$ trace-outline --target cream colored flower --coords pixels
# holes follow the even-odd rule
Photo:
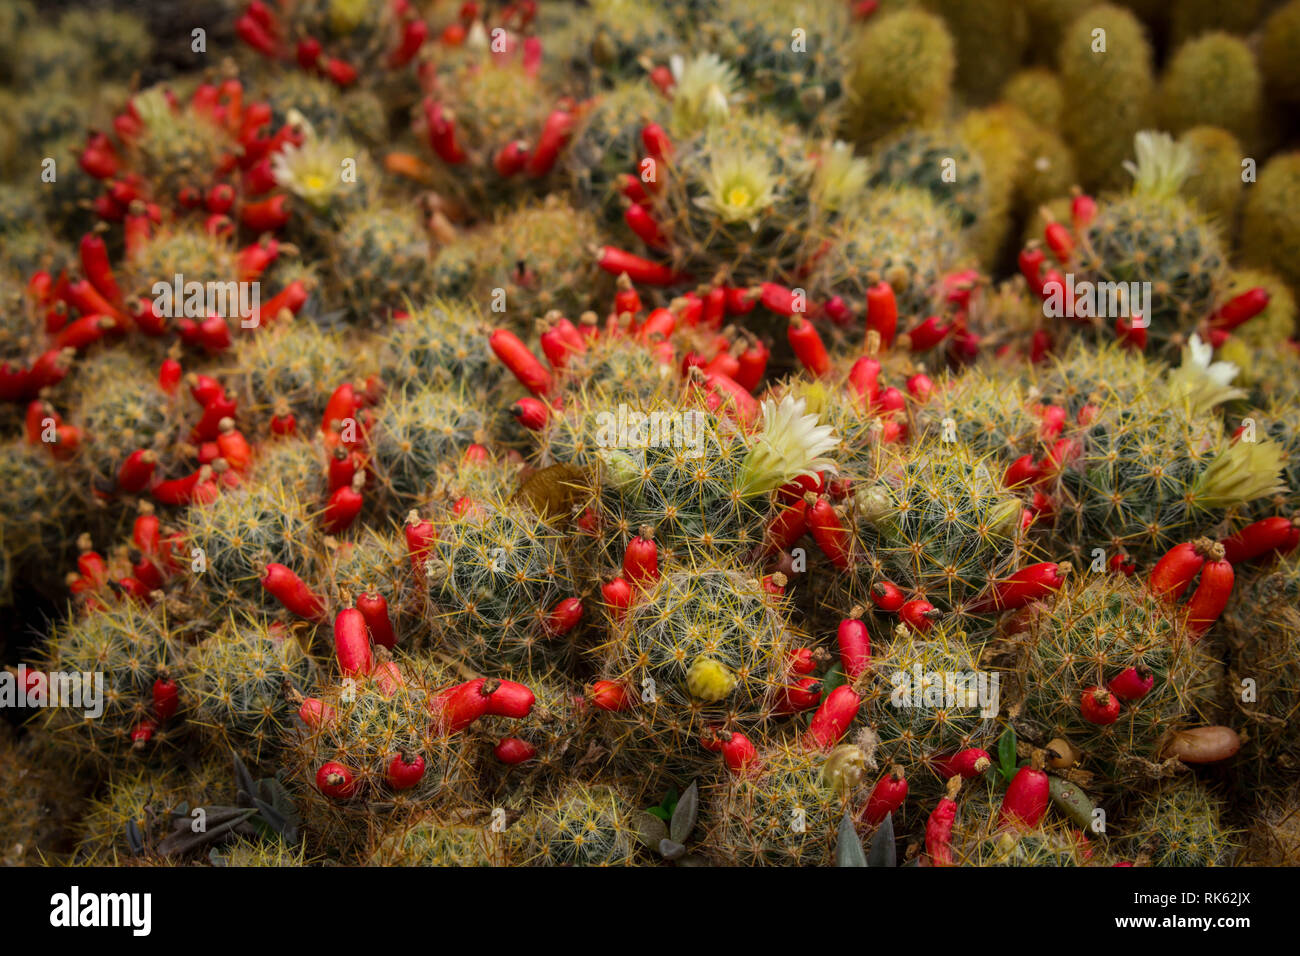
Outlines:
[[[760,157],[734,149],[724,151],[714,157],[704,181],[706,194],[695,199],[696,204],[710,212],[726,223],[745,223],[753,230],[757,230],[763,213],[775,202],[776,179]]]
[[[739,483],[741,492],[747,495],[765,494],[801,475],[812,475],[824,471],[835,472],[835,462],[821,456],[839,444],[839,439],[831,426],[820,423],[816,415],[808,414],[803,399],[786,395],[778,403],[768,398],[762,405],[763,427],[753,438],[750,450],[742,466]]]
[[[1178,399],[1186,401],[1194,414],[1205,412],[1225,402],[1244,397],[1246,393],[1230,385],[1240,371],[1234,363],[1225,361],[1213,361],[1213,347],[1194,333],[1182,352],[1182,362],[1179,368],[1169,373],[1168,382],[1171,393]]]
[[[1125,160],[1122,167],[1134,177],[1134,194],[1165,198],[1175,196],[1193,170],[1195,157],[1188,145],[1176,142],[1168,133],[1147,130],[1136,134],[1134,144],[1137,163]]]
[[[295,195],[319,212],[329,208],[339,196],[355,187],[361,148],[349,140],[328,140],[308,135],[301,146],[288,145],[272,157],[272,170],[277,184]],[[353,161],[353,177],[350,183],[344,175],[348,159]]]
[[[672,103],[672,130],[675,137],[686,137],[708,127],[723,123],[728,119],[739,82],[735,70],[714,54],[704,54],[686,62],[679,56],[671,57],[670,64],[675,80]]]

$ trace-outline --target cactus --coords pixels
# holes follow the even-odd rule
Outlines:
[[[343,335],[306,321],[280,323],[237,338],[228,368],[220,376],[221,381],[228,383],[237,396],[240,411],[259,431],[275,414],[283,414],[285,406],[302,424],[318,422],[334,389],[355,371],[355,347]]]
[[[88,62],[99,78],[128,79],[133,71],[149,60],[153,46],[152,37],[144,21],[132,13],[104,9],[98,10],[70,9],[59,19],[59,31],[72,42],[73,49],[84,47],[88,54]]]
[[[430,290],[429,244],[420,221],[410,210],[392,206],[377,205],[357,210],[344,218],[332,240],[331,255],[335,281],[331,292],[342,298],[353,321],[362,322],[395,309],[405,309],[410,302],[422,300]]]
[[[1088,765],[1104,768],[1110,783],[1143,778],[1158,771],[1159,748],[1167,733],[1203,722],[1201,711],[1207,717],[1215,688],[1214,661],[1202,645],[1191,642],[1176,612],[1137,582],[1118,575],[1080,574],[1049,600],[1031,608],[1016,639],[1019,650],[1012,676],[1018,687],[1019,725],[1033,731],[1043,742],[1062,736],[1083,752]],[[1081,713],[1080,698],[1087,687],[1102,687],[1128,667],[1149,669],[1154,676],[1154,688],[1139,700],[1124,702],[1118,719],[1112,724],[1093,724]]]
[[[1236,34],[1248,34],[1257,24],[1262,13],[1260,0],[1244,0],[1240,4],[1224,5],[1205,0],[1175,0],[1170,15],[1172,35],[1176,45],[1209,31],[1218,30]]]
[[[1198,867],[1230,865],[1241,847],[1241,834],[1224,824],[1225,803],[1194,778],[1169,782],[1140,799],[1124,821],[1125,843],[1131,853],[1149,861],[1149,865],[1159,867]]]
[[[878,18],[857,35],[847,56],[851,65],[846,81],[846,96],[842,130],[860,148],[865,149],[887,135],[907,125],[924,125],[942,117],[947,107],[956,66],[953,38],[940,18],[919,10],[902,10]]]
[[[134,96],[132,103],[141,123],[141,131],[127,143],[127,153],[131,163],[152,186],[155,194],[170,201],[186,186],[201,190],[207,186],[220,162],[223,153],[235,145],[227,132],[210,116],[188,106],[176,110],[171,107],[162,87],[154,86]]]
[[[703,789],[705,852],[732,865],[773,865],[828,866],[834,862],[837,831],[845,810],[851,808],[857,795],[863,790],[865,755],[854,747],[841,758],[851,771],[833,775],[825,773],[835,755],[802,750],[798,745],[779,743],[760,753],[758,769],[729,777]]]
[[[51,87],[73,89],[86,86],[95,75],[96,64],[89,39],[53,26],[27,30],[18,48],[13,67],[15,85],[22,89],[34,90]]]
[[[1063,87],[1059,76],[1047,68],[1035,67],[1022,70],[1012,75],[1003,86],[1000,97],[1003,102],[1019,109],[1037,126],[1053,132],[1060,132],[1065,112]]]
[[[1290,0],[1277,8],[1262,25],[1258,55],[1259,65],[1269,96],[1280,103],[1294,105],[1300,102],[1300,80],[1294,70],[1295,57],[1300,48],[1300,1]]]
[[[1211,126],[1197,126],[1185,131],[1178,141],[1190,148],[1193,159],[1193,168],[1182,191],[1197,203],[1219,228],[1225,238],[1231,238],[1236,232],[1237,211],[1242,192],[1242,167],[1243,149],[1237,139],[1226,130]]]
[[[1260,172],[1258,182],[1248,189],[1241,224],[1241,259],[1246,264],[1274,271],[1290,285],[1293,294],[1300,294],[1300,268],[1290,252],[1300,240],[1300,219],[1297,215],[1297,198],[1300,194],[1300,153],[1292,152],[1273,156]]]
[[[267,623],[253,614],[231,613],[217,630],[189,653],[179,674],[183,697],[191,703],[190,722],[200,729],[206,744],[222,755],[232,750],[253,767],[273,760],[296,710],[287,692],[289,687],[301,694],[310,694],[315,680],[316,664],[304,647],[302,636],[283,626],[268,627]]]
[[[620,176],[639,174],[638,164],[645,151],[641,138],[642,127],[653,122],[665,124],[670,107],[663,97],[641,80],[622,82],[598,96],[593,104],[582,116],[563,159],[571,189],[582,206],[599,212],[603,221],[612,225],[621,222],[624,205],[619,188]]]
[[[1087,9],[1067,28],[1059,51],[1060,74],[1065,93],[1065,115],[1071,118],[1063,133],[1073,149],[1085,187],[1094,189],[1123,185],[1123,162],[1129,154],[1131,137],[1148,125],[1154,88],[1151,47],[1137,18],[1127,10],[1107,4]],[[1099,48],[1104,38],[1105,50]]]
[[[1128,165],[1135,179],[1132,195],[1105,203],[1085,233],[1080,268],[1096,281],[1117,283],[1150,282],[1151,308],[1149,335],[1161,344],[1176,343],[1210,313],[1218,284],[1222,281],[1226,256],[1219,233],[1200,211],[1177,194],[1188,173],[1192,159],[1190,147],[1177,145],[1167,135],[1144,133],[1137,136],[1138,163]]]
[[[388,394],[375,410],[370,436],[370,449],[375,475],[388,499],[405,509],[429,490],[432,476],[441,462],[456,459],[487,423],[480,402],[464,387],[414,386]]]
[[[451,819],[444,821],[433,814],[403,822],[382,833],[366,857],[366,864],[370,866],[471,867],[501,866],[506,863],[504,839],[489,827]]]
[[[1021,523],[1022,506],[1016,496],[1001,487],[1001,468],[993,461],[957,442],[929,441],[915,457],[884,450],[874,484],[855,490],[857,510],[866,523],[860,530],[873,568],[905,589],[913,589],[937,605],[953,609],[1013,568],[1023,546]]]
[[[239,605],[273,612],[279,608],[278,602],[262,588],[261,582],[267,563],[283,563],[307,580],[315,560],[317,533],[310,523],[305,505],[278,476],[269,476],[265,481],[223,494],[209,505],[188,509],[178,522],[193,562],[204,569],[194,575],[194,583],[216,613]]]
[[[571,785],[550,799],[538,800],[527,815],[506,830],[509,857],[513,865],[536,866],[619,866],[633,863],[636,855],[636,838],[631,822],[631,807],[627,798],[614,788],[599,784],[589,786],[578,783]]]
[[[3,537],[6,552],[17,565],[34,563],[44,577],[50,574],[49,560],[67,547],[59,532],[75,519],[80,510],[74,503],[67,470],[54,461],[46,449],[27,446],[20,440],[11,440],[0,445],[0,486],[5,489],[4,505],[0,512],[0,533]]]
[[[971,4],[960,0],[926,0],[926,6],[943,17],[956,43],[957,63],[955,83],[957,89],[974,101],[981,102],[991,99],[1008,75],[1023,58],[1029,39],[1029,18],[1024,5],[1016,0],[985,0]]]
[[[172,292],[176,276],[180,274],[183,283],[232,283],[239,277],[238,257],[229,242],[191,226],[163,227],[135,250],[124,262],[123,291],[128,297],[155,299],[154,283],[164,283]],[[182,316],[184,301],[172,302],[172,311],[175,317]],[[175,298],[169,291],[168,300]],[[195,318],[200,322],[206,315]]]
[[[1219,126],[1234,134],[1244,144],[1250,146],[1258,140],[1262,97],[1262,81],[1251,50],[1243,40],[1221,32],[1212,32],[1199,35],[1179,47],[1171,60],[1161,81],[1159,113],[1163,127],[1176,134],[1198,125]]]
[[[574,595],[575,587],[566,564],[563,535],[525,505],[483,501],[468,510],[443,522],[428,573],[431,622],[453,653],[458,650],[477,663],[492,662],[528,663],[553,654],[563,655],[568,643],[550,639],[545,628],[546,615],[557,602]]]
[[[43,665],[45,671],[68,675],[74,684],[61,683],[60,694],[75,693],[75,682],[81,681],[83,701],[43,711],[44,726],[51,732],[51,742],[68,751],[78,761],[122,765],[133,753],[141,757],[166,751],[176,746],[183,735],[176,719],[163,723],[142,746],[135,746],[131,735],[143,721],[154,719],[152,691],[155,680],[177,665],[179,658],[178,640],[163,609],[144,609],[126,599],[63,623],[52,636]],[[102,713],[93,713],[102,704]]]

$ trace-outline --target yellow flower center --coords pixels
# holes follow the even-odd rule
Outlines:
[[[749,205],[753,198],[752,194],[749,188],[743,184],[738,184],[731,187],[726,194],[726,201],[728,205],[735,207],[743,207]]]

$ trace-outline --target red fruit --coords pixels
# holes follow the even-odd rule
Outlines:
[[[574,116],[566,110],[557,109],[551,112],[545,121],[536,146],[529,157],[524,169],[528,176],[536,178],[544,175],[553,168],[560,152],[568,141],[576,121]]]
[[[397,644],[386,600],[381,594],[368,592],[358,595],[356,602],[357,609],[362,615],[373,642],[390,650]]]
[[[262,232],[275,231],[287,225],[290,219],[290,211],[288,205],[288,195],[279,193],[267,199],[244,204],[240,210],[240,222],[254,232]]]
[[[1050,800],[1049,777],[1041,768],[1042,752],[1035,752],[1031,765],[1020,768],[1012,780],[1004,796],[999,813],[999,823],[1027,830],[1036,829],[1045,817]]]
[[[1094,724],[1101,725],[1108,725],[1113,723],[1120,717],[1121,703],[1118,697],[1107,690],[1096,686],[1091,686],[1083,690],[1081,697],[1081,711],[1085,719]]]
[[[887,348],[891,346],[897,332],[898,314],[895,294],[889,283],[882,281],[869,288],[866,293],[866,304],[867,308],[866,325],[868,331],[876,331],[880,336],[882,347]]]
[[[1235,576],[1232,564],[1222,559],[1206,561],[1201,571],[1199,584],[1186,606],[1188,627],[1194,640],[1202,636],[1221,615],[1230,598]]]
[[[535,702],[535,696],[531,690],[523,684],[503,679],[491,679],[482,686],[488,696],[486,713],[497,716],[520,719],[529,715]]]
[[[188,504],[195,500],[196,493],[200,486],[211,481],[212,475],[211,467],[205,464],[188,476],[158,483],[150,491],[155,500],[165,504],[178,505]]]
[[[785,715],[797,713],[816,707],[821,701],[821,682],[813,676],[799,678],[779,689],[779,695],[773,705],[772,712],[777,715]]]
[[[631,231],[647,245],[656,249],[662,249],[668,245],[668,241],[654,217],[646,207],[637,203],[632,203],[625,209],[624,216],[625,222]]]
[[[533,758],[537,754],[535,746],[519,738],[509,737],[498,742],[493,752],[495,757],[503,763],[511,766],[523,763]]]
[[[117,479],[118,490],[125,493],[135,493],[143,490],[147,487],[157,465],[157,454],[150,449],[138,449],[125,459],[119,469]]]
[[[1116,336],[1125,347],[1140,351],[1144,350],[1147,344],[1148,331],[1147,327],[1138,325],[1134,321],[1134,317],[1121,316],[1116,320],[1115,327]]]
[[[807,647],[803,647],[792,650],[789,656],[788,668],[791,673],[801,675],[810,675],[816,669],[820,652]]]
[[[406,517],[404,525],[404,535],[413,570],[418,571],[434,548],[437,536],[432,522],[420,518],[416,510],[411,510]]]
[[[356,792],[356,783],[351,772],[341,763],[333,761],[323,764],[316,773],[316,785],[320,792],[331,799],[344,800],[351,798]]]
[[[1006,579],[994,585],[990,592],[975,601],[970,610],[977,613],[993,610],[1001,611],[1021,608],[1045,596],[1062,587],[1070,568],[1068,563],[1043,562],[1019,570]]]
[[[439,692],[429,703],[430,710],[435,716],[441,733],[459,733],[488,712],[490,689],[485,686],[487,682],[484,678],[477,678]]]
[[[1071,203],[1071,220],[1076,232],[1080,232],[1091,224],[1097,213],[1098,207],[1094,198],[1081,192],[1076,192]]]
[[[1270,295],[1267,290],[1261,287],[1254,287],[1236,296],[1223,305],[1210,316],[1209,323],[1214,330],[1231,331],[1265,310],[1270,302]]]
[[[907,378],[906,386],[910,395],[919,402],[926,402],[934,389],[933,380],[921,371]]]
[[[906,597],[903,591],[898,586],[887,580],[881,580],[873,584],[870,593],[871,598],[876,607],[883,611],[890,612],[898,612],[906,603]]]
[[[821,704],[803,737],[803,745],[805,749],[826,751],[834,747],[844,735],[857,714],[861,704],[861,698],[847,685],[841,685],[831,692]]]
[[[1256,560],[1263,557],[1287,553],[1295,549],[1300,542],[1300,519],[1275,516],[1256,521],[1220,542],[1224,549],[1224,560],[1237,564]]]
[[[1026,454],[1015,460],[1006,470],[1003,480],[1004,487],[1013,488],[1035,483],[1042,478],[1041,469],[1033,460],[1031,455]]]
[[[575,628],[583,616],[584,610],[582,599],[571,597],[562,600],[549,611],[544,624],[544,630],[549,637],[560,637],[568,634]]]
[[[1141,699],[1153,688],[1155,681],[1155,675],[1146,665],[1139,665],[1135,667],[1128,667],[1108,683],[1107,687],[1114,696],[1124,701],[1135,701]]]
[[[727,769],[734,774],[743,774],[753,772],[760,768],[757,750],[755,746],[745,734],[737,732],[724,732],[721,736],[723,741],[721,751]]]
[[[121,304],[122,294],[112,273],[106,244],[101,234],[92,232],[84,235],[80,241],[80,258],[83,272],[95,289],[111,304]]]
[[[417,754],[409,759],[404,754],[400,753],[393,756],[386,767],[385,778],[391,788],[398,791],[410,789],[418,784],[424,775],[426,765],[423,757]]]
[[[130,734],[133,749],[141,751],[151,739],[159,728],[157,721],[152,718],[143,718],[133,729]]]
[[[899,616],[903,621],[919,633],[925,633],[942,614],[936,607],[926,600],[917,598],[907,601],[899,610]]]
[[[860,401],[869,406],[875,401],[880,391],[878,380],[881,369],[880,361],[870,356],[863,356],[857,360],[851,368],[848,377],[848,383]]]
[[[609,712],[623,712],[631,709],[634,704],[635,700],[624,684],[608,680],[598,680],[592,685],[589,694],[593,705],[601,710]]]
[[[551,390],[552,384],[550,373],[517,336],[508,330],[496,329],[489,337],[489,343],[493,351],[525,388],[537,395],[545,395]]]
[[[925,834],[926,855],[931,866],[940,867],[955,865],[952,850],[952,833],[958,809],[955,797],[960,785],[961,777],[951,777],[949,781],[947,794],[938,803],[927,819]]]
[[[914,352],[926,351],[938,345],[955,327],[953,323],[944,324],[939,316],[929,316],[921,323],[906,334],[907,347]]]
[[[805,496],[806,510],[806,517],[808,528],[819,547],[837,569],[846,570],[852,562],[850,534],[840,515],[825,496],[819,496],[810,492]]]
[[[1031,290],[1037,295],[1042,296],[1044,281],[1041,274],[1042,267],[1046,260],[1046,256],[1043,250],[1035,245],[1024,249],[1020,252],[1018,260],[1019,267]]]
[[[373,662],[369,634],[366,627],[365,618],[357,608],[346,608],[337,614],[334,624],[334,640],[336,656],[343,676],[350,677],[369,674],[373,668]]]
[[[524,397],[515,402],[511,407],[510,411],[523,427],[533,431],[539,431],[546,426],[550,413],[547,405],[535,398],[529,397]]]
[[[659,578],[657,547],[652,537],[654,531],[647,526],[643,526],[638,536],[630,541],[626,549],[623,564],[624,577],[633,583],[643,588],[650,588]]]
[[[621,620],[634,599],[634,593],[630,583],[625,577],[617,577],[601,585],[602,596],[604,603],[615,620]]]
[[[947,779],[956,776],[969,780],[982,775],[991,765],[990,755],[980,748],[970,747],[950,756],[935,758],[934,769],[942,779]]]
[[[322,526],[327,534],[338,534],[350,527],[359,514],[364,504],[364,497],[360,491],[366,477],[363,473],[355,476],[351,486],[338,489],[331,494],[325,506]]]
[[[160,676],[155,681],[152,687],[152,699],[154,716],[161,723],[165,722],[175,715],[179,707],[180,699],[179,687],[176,682],[164,676]]]
[[[1044,232],[1044,238],[1056,259],[1063,265],[1068,264],[1072,256],[1074,241],[1068,229],[1063,225],[1055,221],[1047,222]]]
[[[863,811],[863,819],[870,825],[878,825],[891,813],[896,811],[904,804],[908,791],[908,785],[902,767],[895,765],[875,786],[869,796]]]
[[[813,325],[797,314],[791,320],[787,328],[787,338],[796,356],[807,371],[816,378],[827,375],[831,369],[831,363],[825,345]]]
[[[317,729],[329,723],[335,717],[335,711],[331,706],[316,698],[304,698],[301,702],[298,712],[298,716],[309,728]]]
[[[226,417],[219,422],[219,434],[216,439],[216,443],[221,455],[231,467],[238,471],[244,471],[250,463],[252,458],[252,449],[245,437],[236,427],[233,419]]]
[[[870,638],[865,623],[861,620],[862,608],[854,607],[849,616],[840,622],[837,633],[837,640],[843,671],[850,680],[856,679],[870,667],[871,656]]]
[[[672,285],[685,280],[686,276],[680,276],[667,266],[656,263],[612,246],[602,246],[598,253],[598,266],[603,270],[616,276],[626,273],[631,281],[647,285],[660,286]]]
[[[1149,576],[1148,587],[1152,593],[1171,602],[1178,600],[1185,593],[1191,582],[1204,566],[1208,549],[1214,546],[1223,549],[1207,539],[1199,539],[1195,542],[1185,542],[1172,547],[1157,563]]]

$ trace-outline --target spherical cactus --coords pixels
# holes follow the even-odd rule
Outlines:
[[[85,87],[94,78],[96,61],[87,38],[67,34],[63,29],[50,26],[27,30],[17,50],[18,54],[13,64],[14,81],[19,88],[34,90],[51,87],[73,89]]]
[[[896,764],[904,768],[911,793],[938,794],[946,781],[939,761],[972,747],[991,749],[1004,714],[1001,702],[1001,675],[980,665],[981,646],[991,635],[984,631],[963,632],[956,617],[948,616],[935,622],[924,634],[911,634],[902,626],[882,648],[873,649],[870,671],[863,682],[864,718],[878,741],[876,757],[883,765]]]
[[[1081,12],[1066,31],[1058,54],[1065,97],[1066,116],[1071,118],[1064,131],[1067,142],[1073,147],[1085,188],[1122,186],[1124,175],[1121,163],[1130,153],[1131,137],[1149,123],[1154,84],[1151,48],[1142,25],[1130,11],[1111,5],[1101,5]]]
[[[69,483],[67,470],[52,458],[45,447],[31,447],[19,439],[0,444],[0,487],[4,487],[4,547],[13,562],[24,565],[31,561],[44,566],[44,577],[50,574],[49,560],[66,547],[60,532],[78,512]]]
[[[846,810],[854,812],[854,802],[869,783],[865,778],[866,755],[851,745],[828,754],[805,750],[797,744],[778,743],[760,752],[756,765],[703,788],[705,853],[730,865],[769,865],[830,866],[835,862],[839,825]],[[828,773],[833,761],[844,763],[848,772]],[[869,827],[860,821],[855,827],[865,834]]]
[[[1175,134],[1197,125],[1212,125],[1226,129],[1247,145],[1254,144],[1258,138],[1262,96],[1262,81],[1252,53],[1244,40],[1222,32],[1210,32],[1198,36],[1179,47],[1166,69],[1159,92],[1159,112],[1162,126]]]
[[[1013,0],[987,0],[968,4],[960,0],[928,0],[926,5],[943,17],[957,45],[956,88],[975,102],[991,99],[1008,75],[1023,58],[1030,35],[1028,17],[1024,4]]]
[[[635,862],[637,842],[631,819],[634,809],[627,797],[612,787],[596,784],[590,786],[578,783],[570,785],[552,798],[537,800],[529,813],[506,829],[509,857],[513,865],[549,867],[554,866],[624,866]]]
[[[483,867],[506,865],[505,838],[488,824],[459,821],[452,814],[446,821],[434,815],[427,815],[400,822],[381,833],[364,860],[368,866],[437,867]]]
[[[595,0],[580,18],[568,16],[564,27],[547,35],[548,51],[555,44],[560,50],[560,63],[565,71],[563,80],[571,82],[575,74],[582,77],[591,88],[600,89],[627,80],[639,81],[644,79],[645,63],[664,63],[679,47],[675,24],[666,11],[638,4],[633,0]]]
[[[176,667],[179,657],[178,642],[162,609],[146,609],[127,599],[67,621],[55,633],[46,650],[45,672],[59,674],[58,694],[74,694],[80,682],[83,701],[45,710],[45,725],[54,732],[51,741],[85,759],[121,764],[132,754],[145,757],[176,745],[179,738],[178,722],[174,717],[169,721],[156,719],[153,696],[154,682]],[[54,694],[57,689],[49,685],[47,694]]]
[[[319,421],[333,390],[356,371],[356,351],[354,345],[337,332],[322,328],[309,321],[279,323],[250,335],[241,335],[236,339],[228,370],[220,376],[236,393],[240,410],[259,431],[273,416],[284,414],[285,407],[302,424]]]
[[[310,579],[319,536],[309,519],[305,502],[277,476],[268,476],[267,481],[224,492],[208,505],[189,508],[178,522],[190,555],[195,587],[210,605],[209,610],[219,612],[229,607],[244,606],[275,612],[281,605],[261,586],[267,563],[283,563],[304,579]]]
[[[1043,448],[1044,419],[1032,409],[1040,397],[1015,376],[1015,367],[992,365],[975,367],[962,374],[953,374],[941,381],[928,402],[917,408],[914,419],[918,437],[922,435],[942,441],[947,431],[978,455],[996,456],[1007,464],[1025,454],[1030,454],[1037,461]]]
[[[1119,575],[1081,574],[1046,602],[1032,606],[1022,622],[1017,663],[1012,676],[1018,687],[1019,721],[1045,742],[1062,736],[1082,752],[1086,766],[1105,768],[1110,782],[1145,778],[1161,760],[1160,749],[1169,733],[1204,721],[1198,711],[1209,709],[1216,682],[1213,659],[1202,645],[1192,642],[1176,611],[1138,582]],[[1154,679],[1150,690],[1138,699],[1121,701],[1118,717],[1109,723],[1099,723],[1085,714],[1082,699],[1086,691],[1102,689],[1130,667]]]
[[[77,129],[42,144],[43,153],[56,160],[57,180],[47,184],[37,193],[44,220],[66,237],[80,236],[94,227],[97,221],[91,204],[103,190],[102,182],[89,175],[78,163],[78,158],[85,147],[85,130]]]
[[[1262,311],[1232,333],[1252,349],[1273,350],[1294,337],[1296,333],[1296,300],[1287,284],[1273,273],[1259,269],[1245,268],[1232,270],[1227,277],[1223,296],[1226,301],[1253,288],[1263,288],[1269,293],[1269,303]],[[1243,365],[1243,377],[1249,377],[1249,368]]]
[[[855,314],[864,314],[866,290],[884,280],[895,292],[900,320],[923,318],[936,310],[942,295],[939,285],[941,278],[967,256],[954,213],[920,189],[875,189],[865,199],[861,216],[843,225],[837,232],[830,249],[818,260],[810,287],[814,294],[838,292]],[[886,230],[878,227],[883,221],[891,225]]]
[[[98,77],[126,79],[143,63],[147,62],[152,51],[153,41],[146,23],[139,17],[127,11],[70,9],[59,19],[59,30],[72,41],[75,47],[84,47],[89,53],[89,64]]]
[[[482,331],[484,320],[482,313],[470,304],[451,299],[435,299],[416,309],[407,317],[393,325],[381,347],[380,368],[386,380],[404,384],[448,385],[458,382],[471,382],[488,385],[499,377],[500,365],[493,359]]]
[[[429,258],[429,243],[420,219],[412,210],[379,205],[359,209],[345,218],[333,238],[331,253],[335,283],[354,320],[363,321],[396,309],[406,308],[408,302],[421,301],[430,289]]]
[[[1212,126],[1196,126],[1182,133],[1179,142],[1190,148],[1194,165],[1183,189],[1185,195],[1196,202],[1200,207],[1218,226],[1225,237],[1235,235],[1237,211],[1242,191],[1242,169],[1243,147],[1228,130]]]
[[[1241,225],[1241,258],[1245,263],[1274,271],[1288,282],[1294,295],[1300,293],[1300,268],[1292,251],[1300,241],[1300,218],[1297,214],[1297,198],[1300,194],[1300,153],[1292,152],[1273,156],[1260,172],[1258,182],[1248,188]]]
[[[1230,828],[1224,819],[1227,808],[1224,802],[1193,777],[1164,783],[1154,792],[1138,798],[1132,810],[1123,820],[1124,844],[1132,855],[1148,865],[1159,867],[1198,867],[1231,865],[1241,846],[1241,833]]]
[[[522,741],[529,755],[516,764],[514,754],[501,751],[484,760],[492,766],[499,791],[518,792],[519,788],[554,784],[582,767],[598,766],[602,753],[598,745],[593,709],[581,691],[563,671],[534,669],[530,672],[513,673],[514,680],[525,684],[534,693],[536,700],[529,714],[521,719],[486,717],[479,726],[484,737],[490,740]]]
[[[583,207],[599,211],[603,220],[612,225],[622,223],[624,203],[620,187],[623,175],[640,175],[639,163],[645,151],[640,132],[649,123],[666,124],[670,105],[653,87],[638,79],[622,82],[597,97],[591,107],[584,112],[563,158],[571,188]]]
[[[806,127],[827,123],[840,97],[847,62],[846,51],[850,34],[846,7],[836,4],[815,4],[793,9],[778,0],[746,3],[742,0],[722,0],[700,30],[705,45],[735,67],[755,105],[778,110]]]
[[[327,477],[325,452],[319,443],[295,436],[285,436],[264,443],[258,448],[253,467],[254,478],[261,484],[283,486],[296,500],[307,501],[323,500],[326,496]]]
[[[846,92],[843,132],[861,148],[866,148],[893,131],[910,124],[924,125],[945,115],[956,65],[953,40],[942,19],[919,10],[901,10],[876,19],[858,34],[848,54],[851,65],[845,81]]]
[[[229,242],[191,226],[162,227],[132,252],[123,263],[123,291],[127,296],[159,299],[163,313],[178,317],[185,315],[185,284],[229,283],[237,280],[240,272],[236,253]],[[177,275],[181,276],[182,294],[180,301],[175,301],[175,284]],[[164,283],[167,291],[155,290],[155,283]],[[206,315],[193,317],[200,322]]]
[[[304,637],[282,624],[270,625],[255,615],[231,613],[218,630],[191,651],[178,675],[183,697],[192,703],[191,720],[217,755],[234,750],[251,767],[273,761],[297,710],[290,693],[311,694],[316,676],[316,663],[304,647]]]
[[[475,662],[530,664],[552,654],[563,656],[569,642],[552,638],[547,629],[547,615],[558,602],[576,594],[564,551],[565,536],[524,503],[479,501],[441,523],[433,557],[427,565],[431,623],[454,654],[457,650]]]
[[[1276,9],[1264,23],[1260,32],[1259,63],[1269,95],[1279,103],[1293,105],[1300,104],[1300,80],[1294,68],[1296,55],[1300,50],[1300,1],[1291,0]]]
[[[1135,178],[1133,194],[1103,204],[1085,234],[1079,268],[1095,281],[1115,283],[1150,283],[1149,335],[1159,344],[1178,343],[1209,314],[1226,266],[1226,255],[1219,232],[1200,210],[1177,195],[1193,161],[1190,148],[1162,134],[1142,133],[1137,138],[1138,163],[1129,167]],[[1128,308],[1136,309],[1139,304],[1129,303]]]
[[[1001,94],[1002,101],[1021,110],[1034,124],[1046,130],[1057,132],[1061,131],[1064,112],[1064,90],[1059,76],[1052,71],[1041,67],[1023,69],[1012,75],[1003,86]]]
[[[380,532],[368,527],[360,530],[351,540],[326,542],[327,551],[321,589],[333,606],[343,607],[364,594],[377,595],[385,600],[396,640],[402,645],[418,630],[414,617],[421,609],[422,582],[414,576],[406,546],[400,535]]]
[[[969,227],[988,211],[988,199],[983,160],[966,146],[960,136],[943,134],[929,129],[910,129],[882,143],[872,161],[872,184],[912,187],[928,191],[939,202],[955,208],[964,227]]]
[[[1258,23],[1263,5],[1257,0],[1244,0],[1238,4],[1224,5],[1208,0],[1174,0],[1170,14],[1170,23],[1172,35],[1177,44],[1212,30],[1220,30],[1236,34],[1248,34]]]
[[[155,195],[170,200],[174,199],[183,187],[205,188],[219,164],[223,153],[235,145],[233,139],[212,116],[187,106],[174,110],[162,87],[154,86],[134,96],[131,102],[142,126],[139,133],[130,140],[127,151],[131,165],[150,183]]]
[[[854,491],[858,513],[864,522],[865,547],[876,570],[905,589],[913,590],[938,605],[952,610],[1013,569],[1023,545],[1022,504],[1013,492],[1003,489],[1000,464],[955,442],[940,439],[928,441],[919,455],[884,451],[875,483]]]
[[[456,459],[486,425],[482,402],[462,387],[427,386],[416,383],[410,388],[389,393],[376,409],[369,444],[375,475],[384,493],[399,507],[408,508],[431,488],[438,464]]]

